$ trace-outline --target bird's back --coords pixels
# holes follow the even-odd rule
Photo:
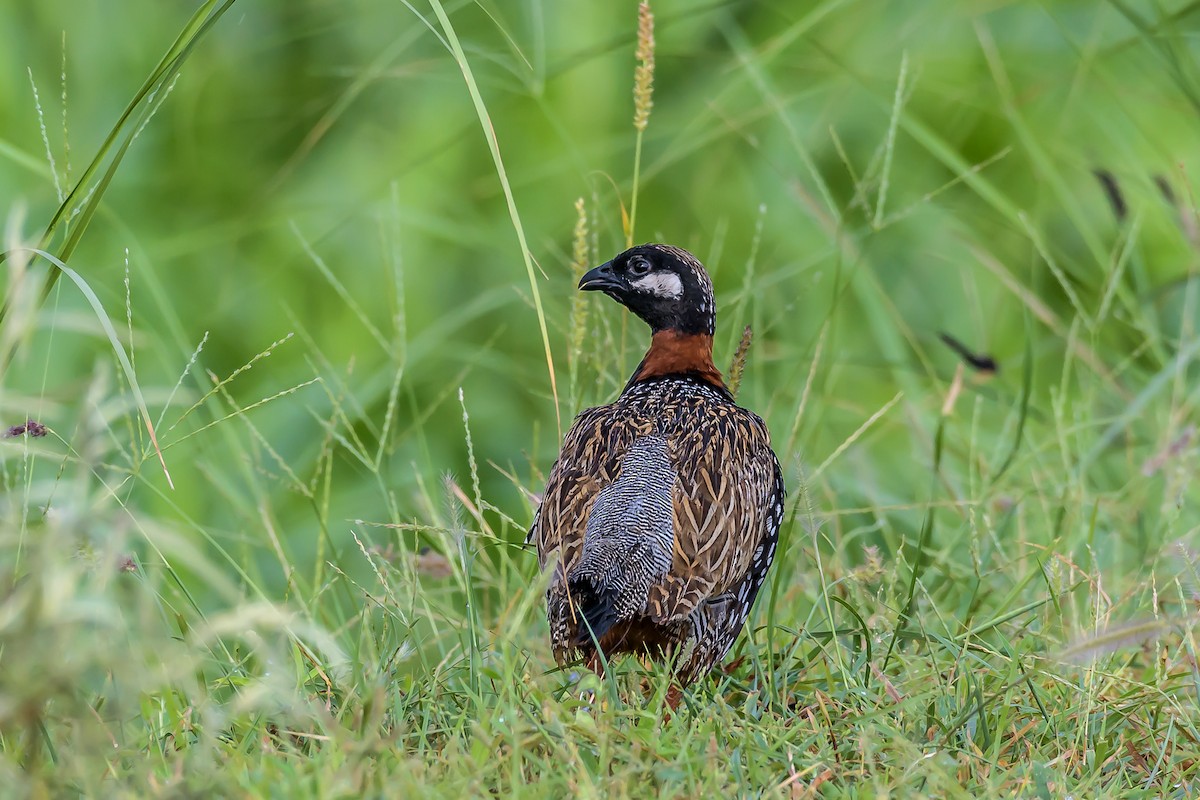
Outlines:
[[[683,683],[697,678],[724,654],[743,625],[773,558],[782,513],[783,481],[764,423],[756,415],[735,405],[725,389],[685,375],[632,382],[616,402],[584,411],[567,434],[530,534],[543,566],[557,562],[548,592],[552,647],[560,663],[592,654],[597,641],[606,655],[629,651],[684,649],[676,668]]]

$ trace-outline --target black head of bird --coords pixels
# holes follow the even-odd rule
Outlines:
[[[671,246],[659,244],[645,244],[628,249],[608,262],[587,272],[580,281],[579,288],[585,291],[601,291],[621,303],[650,326],[652,332],[672,331],[684,335],[713,335],[715,328],[715,307],[711,280],[700,263],[688,252]]]

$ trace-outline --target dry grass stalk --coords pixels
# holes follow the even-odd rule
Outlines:
[[[950,416],[954,413],[954,408],[963,388],[963,378],[964,370],[963,366],[960,362],[956,368],[955,374],[953,380],[944,400],[941,412],[942,416]]]
[[[1150,477],[1157,473],[1171,460],[1186,450],[1190,445],[1196,433],[1196,426],[1190,424],[1164,448],[1155,455],[1144,462],[1141,469],[1143,476]]]

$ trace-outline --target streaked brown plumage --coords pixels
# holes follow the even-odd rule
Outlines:
[[[547,596],[552,649],[560,665],[581,657],[596,667],[596,644],[606,657],[630,652],[675,658],[675,675],[682,686],[701,678],[724,656],[743,626],[774,557],[783,508],[784,484],[765,424],[759,417],[735,404],[711,358],[715,316],[711,283],[700,262],[684,250],[650,243],[630,249],[584,276],[579,288],[606,292],[648,323],[653,333],[649,351],[616,401],[581,413],[566,436],[530,532],[542,566],[554,565]]]

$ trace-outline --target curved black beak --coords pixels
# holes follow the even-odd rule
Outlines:
[[[584,274],[579,283],[578,288],[583,291],[615,291],[623,288],[619,278],[615,275],[611,261],[594,268]]]

